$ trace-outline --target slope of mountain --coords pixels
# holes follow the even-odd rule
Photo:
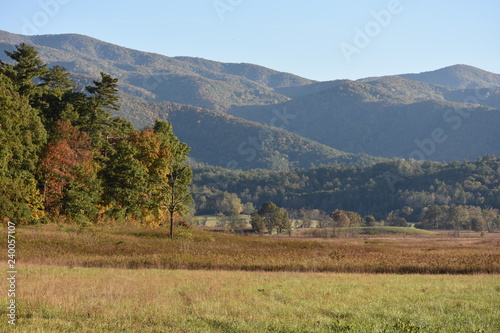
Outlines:
[[[315,81],[313,81],[287,73],[280,72],[252,64],[247,64],[243,63],[239,64],[233,63],[224,63],[208,60],[202,58],[186,57],[176,57],[174,58],[194,65],[198,68],[198,74],[203,75],[209,71],[214,73],[231,75],[243,77],[268,87],[275,88],[287,87],[302,84],[309,84]],[[203,68],[203,72],[199,70]]]
[[[246,169],[263,168],[273,170],[287,170],[294,167],[308,168],[313,164],[317,165],[322,164],[342,163],[348,165],[367,165],[382,161],[383,159],[360,154],[345,153],[290,132],[277,128],[267,126],[231,116],[221,112],[166,102],[147,101],[133,96],[122,94],[122,111],[115,113],[137,123],[150,124],[157,118],[165,119],[173,124],[175,133],[182,141],[187,143],[192,148],[190,156],[197,161],[212,165],[230,168]]]
[[[444,94],[443,96],[446,100],[454,102],[463,103],[479,104],[480,105],[489,106],[495,108],[500,109],[500,87],[496,88],[492,87],[493,88],[487,88],[463,89],[459,89],[450,91]]]
[[[329,89],[340,84],[350,81],[351,80],[333,80],[335,81],[317,82],[303,85],[299,85],[283,87],[279,87],[274,90],[277,92],[290,98],[295,98],[318,92]]]

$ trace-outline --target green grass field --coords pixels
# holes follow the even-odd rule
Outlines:
[[[398,332],[482,332],[495,333],[500,331],[500,284],[498,275],[394,275],[269,272],[159,270],[134,270],[41,266],[24,266],[19,271],[18,320],[17,332],[235,332]],[[7,324],[5,318],[0,323],[0,330],[5,333]],[[1,307],[5,308],[7,300],[3,297]]]
[[[371,236],[386,235],[384,236],[393,235],[418,236],[431,235],[436,235],[436,233],[432,231],[417,229],[412,227],[377,226],[379,227],[363,227],[341,228],[334,229],[330,228],[324,228],[320,229],[316,228],[306,228],[295,231],[295,235],[299,237],[314,238],[331,238],[335,235],[342,238],[351,237],[349,238],[356,237]]]

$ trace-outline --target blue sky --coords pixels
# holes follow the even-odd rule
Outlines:
[[[500,74],[500,19],[500,0],[465,0],[381,0],[359,1],[337,0],[290,0],[286,1],[256,0],[186,0],[182,1],[156,0],[130,1],[82,0],[28,0],[3,2],[0,17],[0,29],[15,33],[42,34],[79,33],[123,46],[170,56],[195,56],[223,62],[243,62],[252,63],[318,80],[355,79],[364,77],[428,71],[456,64],[467,64]]]

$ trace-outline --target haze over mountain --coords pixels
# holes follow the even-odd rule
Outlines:
[[[239,168],[253,168],[258,167],[280,169],[297,166],[306,167],[312,163],[369,163],[380,160],[366,155],[437,160],[453,160],[472,159],[487,154],[500,155],[500,75],[464,65],[456,65],[425,73],[361,79],[357,81],[341,80],[318,82],[251,64],[231,64],[190,57],[170,57],[133,50],[76,34],[31,36],[23,36],[0,31],[0,49],[12,50],[19,43],[33,44],[39,51],[41,58],[50,65],[61,65],[67,68],[83,86],[97,77],[100,70],[120,79],[119,86],[122,92],[122,115],[134,122],[137,127],[150,126],[157,116],[173,122],[176,135],[193,147],[192,155],[196,160],[225,167],[229,164]],[[7,57],[1,52],[0,59],[6,61]]]
[[[378,156],[438,160],[452,160],[473,159],[486,154],[500,154],[500,130],[499,89],[467,90],[455,90],[448,87],[413,81],[399,77],[388,77],[366,83],[351,81],[337,85],[329,89],[303,96],[281,104],[269,106],[250,106],[233,108],[230,113],[236,116],[263,123],[268,122],[274,110],[284,110],[295,118],[285,127],[291,131],[330,146],[334,146],[341,150],[356,153],[363,153]],[[432,133],[443,133],[441,137]],[[495,105],[496,109],[485,105]]]

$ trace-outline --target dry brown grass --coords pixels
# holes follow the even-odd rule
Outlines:
[[[195,269],[275,271],[320,272],[375,273],[467,274],[482,273],[500,273],[500,234],[488,234],[482,239],[478,233],[462,234],[461,238],[454,238],[445,233],[415,237],[393,236],[364,237],[333,239],[296,239],[218,234],[195,229],[179,229],[179,236],[174,240],[167,239],[165,229],[148,229],[138,226],[106,226],[83,229],[54,225],[45,225],[40,227],[23,227],[18,229],[18,258],[20,262],[32,264],[91,267],[128,268]]]

